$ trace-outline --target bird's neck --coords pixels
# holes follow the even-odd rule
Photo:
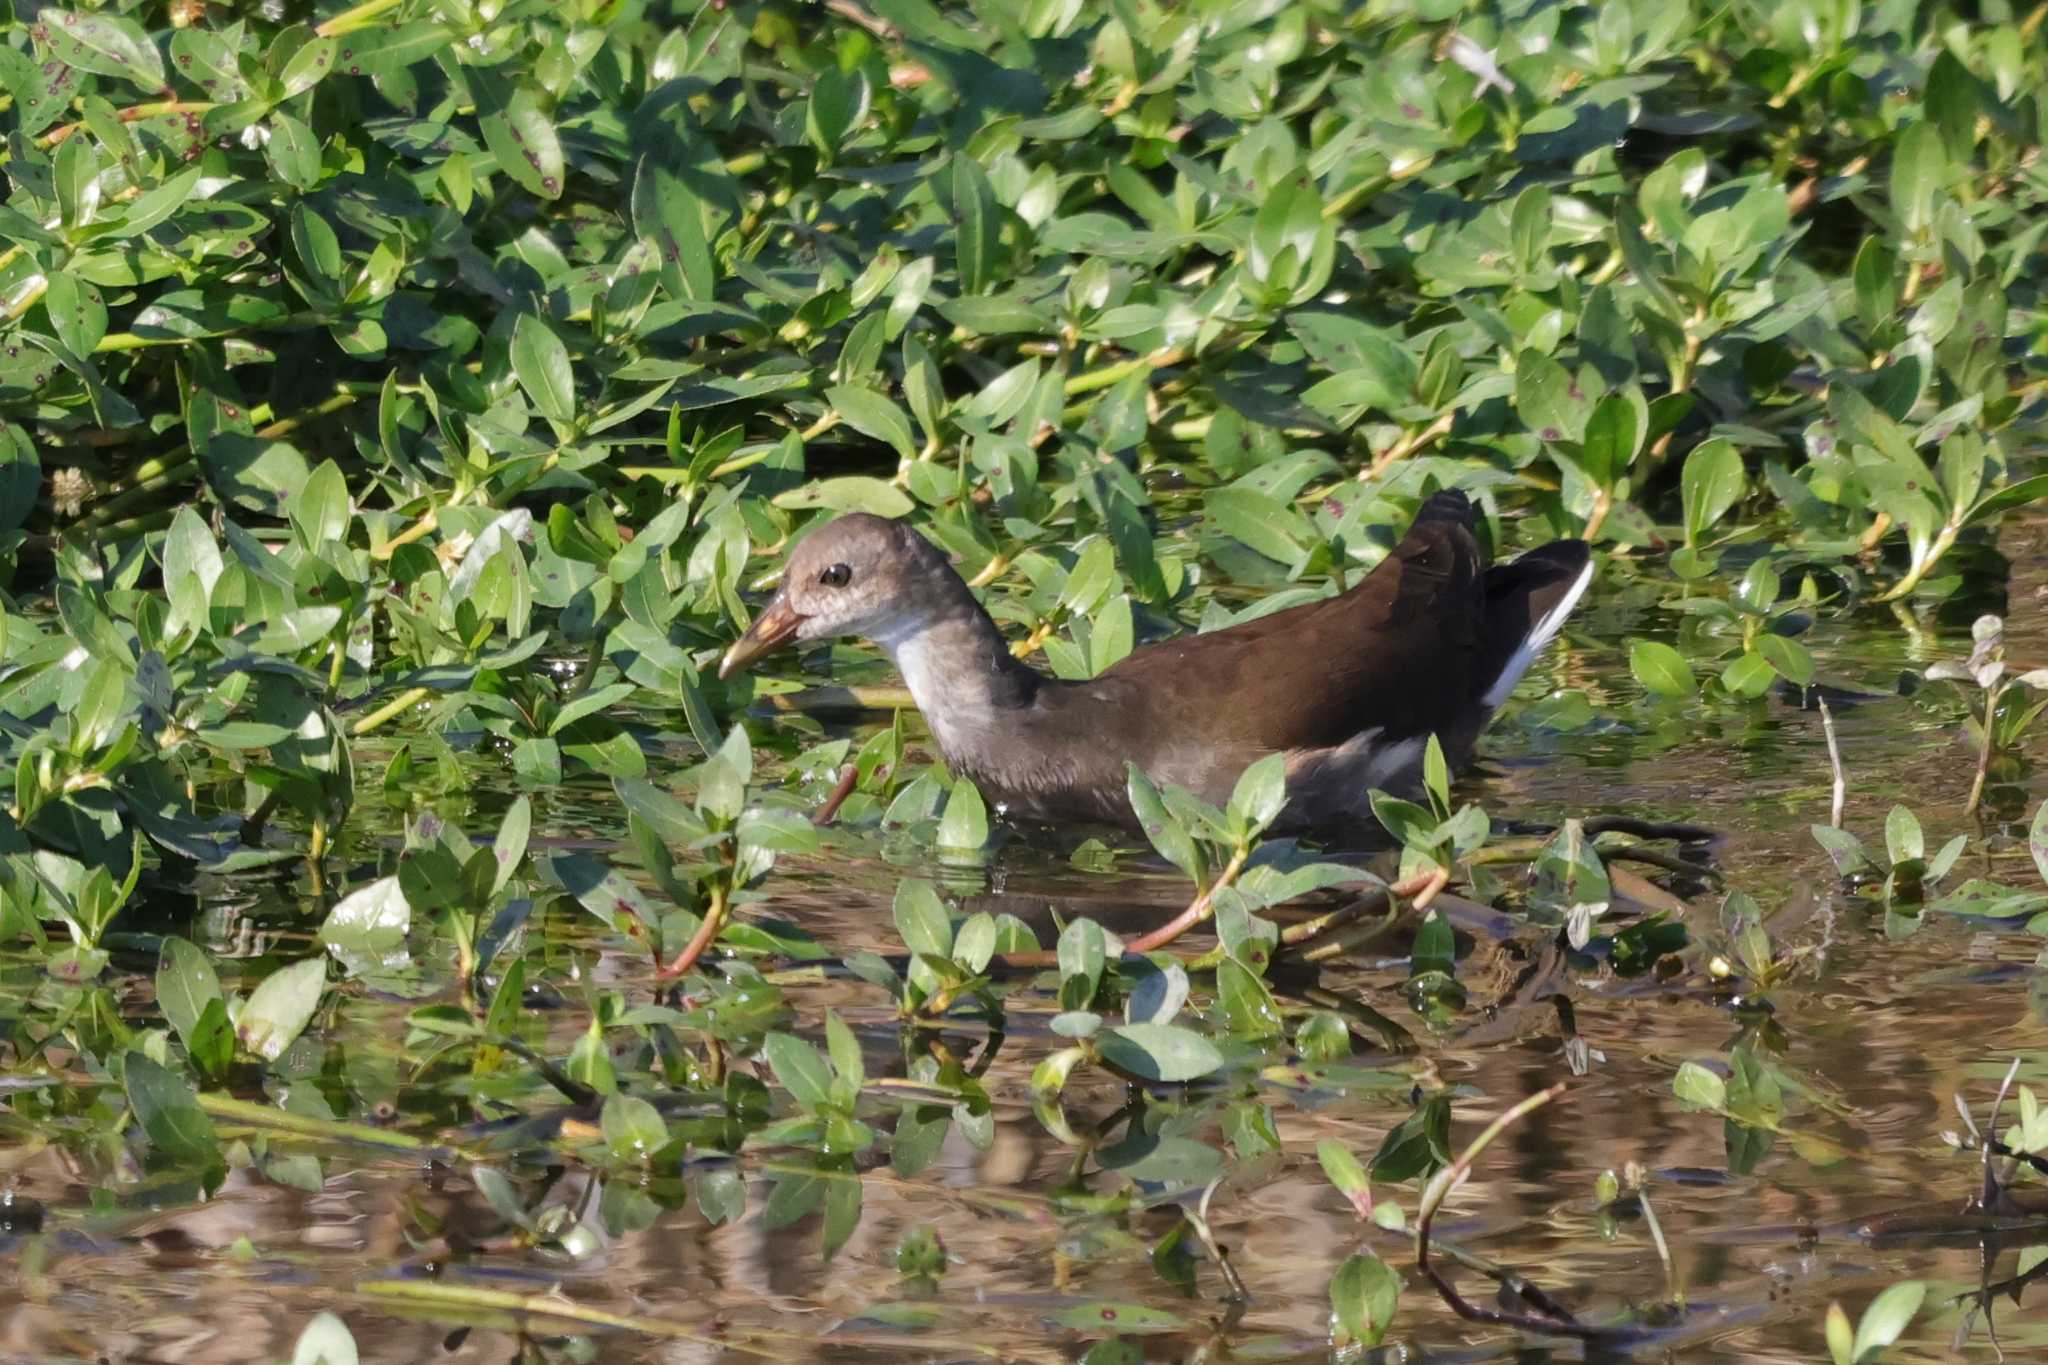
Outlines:
[[[1044,678],[1014,657],[994,622],[956,575],[950,584],[936,585],[926,599],[872,636],[894,663],[951,766],[978,766],[979,751],[1003,728],[1005,713],[1029,705]]]

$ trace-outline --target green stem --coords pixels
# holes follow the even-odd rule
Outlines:
[[[188,345],[195,339],[180,337],[144,337],[131,333],[108,333],[102,337],[94,349],[95,354],[114,353],[160,346]]]
[[[21,292],[9,301],[5,315],[6,320],[13,321],[23,316],[41,300],[47,291],[48,283],[46,275],[37,275],[30,278]]]
[[[1437,1173],[1424,1192],[1418,1206],[1416,1225],[1418,1259],[1426,1263],[1429,1232],[1435,1213],[1449,1193],[1469,1176],[1473,1163],[1500,1134],[1523,1117],[1548,1103],[1564,1092],[1565,1084],[1561,1082],[1524,1099],[1501,1114],[1476,1137],[1456,1160]]]
[[[355,735],[362,736],[373,732],[393,718],[431,695],[432,689],[422,686],[416,686],[407,690],[383,706],[359,720],[352,730]]]
[[[1993,727],[1997,704],[2004,690],[1995,686],[1986,690],[1986,701],[1982,725],[1983,729],[1974,779],[1964,811],[1965,816],[1973,815],[1978,808],[1986,782],[1993,743]]]
[[[1185,348],[1174,347],[1135,357],[1070,377],[1065,383],[1065,394],[1070,397],[1112,386],[1133,374],[1147,372],[1177,364],[1186,359]]]
[[[432,1149],[436,1145],[407,1134],[361,1124],[321,1119],[216,1093],[202,1092],[196,1097],[200,1106],[212,1118],[296,1136],[418,1152]]]
[[[403,0],[364,0],[364,2],[333,17],[317,26],[314,32],[321,37],[335,37],[367,26],[370,21],[401,4]]]

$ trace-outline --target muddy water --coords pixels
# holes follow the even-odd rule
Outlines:
[[[1899,1210],[1953,1211],[1976,1185],[1975,1167],[1941,1142],[1961,1096],[1982,1115],[2008,1061],[2048,1092],[2048,1025],[2024,926],[1937,917],[1903,940],[1839,888],[1807,825],[1827,818],[1829,770],[1820,717],[1773,700],[1746,711],[1642,703],[1628,676],[1623,635],[1676,623],[1630,598],[1594,606],[1547,679],[1588,691],[1601,720],[1563,735],[1503,719],[1464,795],[1501,817],[1535,821],[1613,812],[1698,822],[1728,831],[1716,857],[1726,880],[1790,923],[1779,943],[1804,955],[1763,1013],[1712,987],[1696,961],[1670,980],[1567,972],[1559,1000],[1516,987],[1547,934],[1476,910],[1460,918],[1464,1011],[1430,1023],[1403,996],[1405,942],[1397,936],[1318,977],[1316,989],[1367,1004],[1401,1027],[1412,1050],[1353,1045],[1379,1082],[1308,1090],[1267,1081],[1282,1151],[1234,1166],[1209,1203],[1210,1222],[1251,1296],[1232,1310],[1215,1267],[1198,1256],[1189,1298],[1154,1271],[1152,1247],[1176,1223],[1178,1204],[1088,1214],[1070,1197],[1075,1157],[1031,1113],[1031,1068],[1057,1046],[1048,998],[1020,992],[984,1080],[998,1102],[992,1142],[979,1151],[954,1132],[936,1165],[913,1180],[870,1171],[861,1223],[833,1260],[821,1259],[817,1218],[771,1229],[758,1174],[736,1226],[609,1190],[584,1259],[483,1251],[443,1271],[410,1244],[422,1210],[483,1240],[497,1227],[464,1171],[358,1149],[329,1154],[318,1194],[240,1170],[204,1204],[188,1189],[128,1185],[129,1202],[95,1204],[94,1189],[134,1175],[118,1150],[88,1161],[12,1127],[0,1159],[17,1190],[48,1210],[41,1230],[13,1227],[0,1292],[0,1360],[206,1362],[287,1359],[301,1326],[323,1307],[342,1313],[370,1360],[718,1362],[771,1356],[822,1361],[1070,1360],[1119,1326],[1162,1329],[1127,1337],[1140,1359],[1326,1360],[1331,1272],[1363,1244],[1406,1272],[1412,1239],[1363,1227],[1316,1165],[1320,1138],[1369,1158],[1421,1079],[1457,1087],[1455,1143],[1503,1105],[1561,1079],[1568,1093],[1489,1150],[1438,1226],[1444,1238],[1521,1271],[1595,1320],[1684,1300],[1690,1311],[1650,1353],[1762,1362],[1823,1359],[1822,1314],[1837,1297],[1854,1309],[1900,1277],[1929,1280],[1929,1305],[1897,1356],[1940,1357],[1962,1318],[1953,1297],[2015,1270],[2014,1249],[1875,1244],[1853,1234],[1859,1221]],[[1850,785],[1847,824],[1875,841],[1894,801],[1912,804],[1937,839],[1982,828],[1963,870],[2031,886],[2023,829],[2048,783],[2023,765],[2005,776],[1983,826],[1960,820],[1972,769],[1945,686],[1844,709],[1836,718]],[[887,908],[902,869],[858,837],[834,855],[778,869],[772,908],[838,948],[898,952]],[[1007,849],[979,890],[992,904],[1044,923],[1055,909],[1137,929],[1176,908],[1185,890],[1154,870],[1089,875],[1031,848]],[[1679,1104],[1671,1080],[1682,1060],[1720,1058],[1743,1035],[1771,1049],[1795,1083],[1783,1132],[1752,1165],[1734,1161],[1722,1120]],[[401,1044],[412,996],[446,991],[446,963],[428,954],[388,997],[353,1000],[323,1046],[386,1081],[402,1118],[447,1102],[407,1083]],[[1827,680],[1884,693],[1937,652],[1967,652],[1966,615],[1917,639],[1876,613],[1809,637]],[[1410,1272],[1390,1341],[1430,1360],[1566,1359],[1582,1352],[1459,1320]],[[436,1276],[473,1288],[552,1297],[580,1311],[657,1319],[657,1334],[501,1315],[391,1308],[360,1292],[370,1281]],[[199,931],[221,955],[302,951],[304,914],[273,888],[203,889]],[[835,1007],[862,1035],[870,1076],[902,1074],[903,1052],[890,1001],[861,983],[832,979],[788,988],[806,1022]],[[2015,655],[2048,661],[2039,527],[2008,534]],[[1673,1257],[1667,1273],[1641,1216],[1604,1216],[1593,1203],[1597,1175],[1639,1162]],[[539,807],[554,837],[602,842],[618,834],[589,793],[556,793]],[[949,1267],[933,1289],[900,1281],[895,1248],[915,1228],[938,1235]],[[2048,1350],[2048,1314],[2003,1303],[1998,1338],[2019,1359]],[[1075,1126],[1113,1114],[1123,1095],[1100,1084],[1068,1095]],[[550,1203],[595,1196],[574,1164],[554,1180]],[[990,1046],[978,1028],[940,1036],[966,1058]],[[146,972],[119,999],[137,1019],[150,1016]],[[623,981],[645,977],[641,962],[616,956],[598,969]],[[1711,930],[1718,894],[1694,894],[1692,919]],[[1089,1172],[1086,1193],[1116,1194],[1123,1177]],[[557,1041],[565,1050],[583,1020],[568,1008]],[[1992,1355],[1981,1319],[1966,1351]],[[1480,1279],[1459,1275],[1475,1301],[1493,1302]],[[546,1156],[514,1164],[537,1185]],[[1415,1189],[1381,1191],[1413,1212]]]

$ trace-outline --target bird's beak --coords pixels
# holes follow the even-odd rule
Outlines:
[[[722,680],[745,670],[758,660],[790,643],[795,637],[803,619],[789,606],[785,594],[777,593],[755,618],[749,627],[724,655],[719,666],[718,676]]]

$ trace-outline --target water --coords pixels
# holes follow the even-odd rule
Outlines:
[[[1430,1021],[1405,997],[1407,934],[1399,931],[1315,978],[1321,998],[1358,1000],[1399,1026],[1400,1048],[1355,1029],[1352,1065],[1378,1074],[1347,1087],[1299,1088],[1284,1074],[1260,1080],[1281,1148],[1228,1166],[1207,1215],[1251,1297],[1234,1309],[1215,1266],[1197,1252],[1189,1298],[1155,1268],[1153,1250],[1197,1196],[1089,1207],[1130,1182],[1077,1164],[1030,1106],[1031,1070],[1059,1047],[1050,996],[1019,989],[982,1080],[996,1106],[986,1151],[953,1132],[923,1175],[865,1174],[862,1219],[832,1260],[821,1258],[818,1217],[770,1227],[766,1169],[786,1152],[749,1162],[747,1214],[715,1228],[673,1180],[612,1177],[601,1195],[575,1152],[588,1123],[512,1150],[500,1167],[535,1208],[590,1206],[581,1257],[524,1250],[480,1195],[468,1167],[363,1147],[325,1147],[317,1193],[243,1166],[213,1198],[147,1178],[117,1141],[81,1151],[61,1137],[90,1095],[76,1094],[50,1118],[10,1117],[5,1178],[44,1214],[9,1221],[0,1360],[218,1362],[281,1359],[316,1311],[338,1310],[373,1361],[1063,1360],[1121,1328],[1141,1359],[1327,1360],[1330,1276],[1349,1253],[1369,1245],[1407,1280],[1389,1341],[1431,1360],[1569,1359],[1582,1349],[1458,1320],[1413,1270],[1413,1237],[1366,1227],[1316,1164],[1323,1138],[1368,1160],[1419,1084],[1454,1086],[1454,1146],[1511,1101],[1566,1079],[1565,1095],[1503,1136],[1447,1205],[1438,1236],[1521,1271],[1593,1321],[1682,1299],[1693,1311],[1650,1351],[1747,1362],[1823,1359],[1822,1316],[1833,1298],[1856,1310],[1884,1285],[1917,1276],[1931,1293],[1898,1358],[1940,1357],[1960,1318],[1950,1299],[2015,1270],[2014,1250],[1859,1238],[1858,1222],[1898,1211],[1952,1213],[1976,1187],[1977,1166],[1942,1143],[1960,1098],[1982,1118],[2010,1058],[2033,1085],[2048,1086],[2048,1034],[2026,924],[1935,917],[1898,939],[1868,903],[1845,896],[1807,826],[1828,816],[1829,769],[1820,716],[1772,700],[1745,711],[1641,703],[1628,674],[1624,633],[1677,625],[1633,601],[1597,603],[1539,676],[1587,691],[1600,719],[1566,734],[1504,720],[1487,741],[1488,768],[1459,787],[1497,816],[1532,821],[1615,812],[1724,829],[1717,867],[1786,926],[1773,935],[1799,962],[1758,1013],[1710,979],[1697,949],[1671,978],[1563,971],[1561,998],[1517,983],[1541,960],[1548,932],[1477,910],[1458,916],[1464,1009]],[[473,1116],[405,1020],[423,998],[453,999],[449,957],[416,933],[417,960],[327,1019],[298,1084],[425,1135]],[[1890,805],[1905,800],[1928,824],[1930,848],[1958,830],[1973,767],[1947,686],[1843,709],[1836,721],[1850,785],[1846,824],[1876,844]],[[853,836],[835,850],[778,867],[770,909],[841,951],[900,952],[888,907],[903,866],[875,837]],[[1152,863],[1092,874],[1041,850],[1008,848],[981,889],[987,903],[1045,926],[1053,909],[1135,932],[1184,903],[1184,885]],[[315,917],[304,885],[251,880],[160,900],[154,927],[193,933],[233,977],[239,960],[303,956]],[[1780,1064],[1789,1085],[1783,1131],[1752,1166],[1733,1160],[1722,1120],[1679,1103],[1671,1079],[1686,1059],[1718,1061],[1743,1037]],[[943,1050],[977,1065],[990,1041],[977,1025],[910,1034],[875,987],[834,976],[787,986],[808,1034],[830,1006],[857,1031],[870,1078],[904,1075],[907,1054]],[[1885,692],[1938,651],[1967,653],[1967,619],[1917,641],[1875,610],[1810,637],[1826,680]],[[2037,885],[2023,833],[2043,783],[2024,765],[1999,784],[1962,872]],[[598,978],[649,995],[647,963],[567,915],[530,930],[529,947],[560,973],[585,948]],[[2031,608],[2047,584],[2040,523],[2009,530],[2013,655],[2048,660],[2048,631]],[[598,787],[543,794],[536,836],[614,851],[618,814]],[[1595,1178],[1639,1163],[1673,1256],[1668,1274],[1641,1216],[1595,1209]],[[146,955],[119,957],[112,1007],[133,1024],[155,1023]],[[934,1287],[901,1279],[896,1249],[918,1229],[937,1234],[947,1266]],[[1065,1096],[1075,1129],[1116,1113],[1123,1090],[1092,1071]],[[377,1297],[394,1281],[496,1292],[496,1305],[439,1306]],[[2048,1322],[2004,1302],[1999,1340],[2019,1358],[2048,1344]],[[505,794],[483,789],[440,806],[481,836],[493,826]],[[585,1023],[574,998],[549,1015],[545,1051],[564,1056]],[[351,836],[362,859],[396,834],[396,815],[369,811]],[[43,989],[32,967],[0,977],[0,992],[18,999]],[[1718,893],[1692,897],[1694,929],[1713,933]],[[1204,1137],[1216,1142],[1220,1101],[1191,1097]],[[1475,1303],[1494,1303],[1483,1279],[1453,1272]],[[1379,1189],[1414,1214],[1414,1185]],[[1981,1321],[1967,1351],[1991,1355]]]

